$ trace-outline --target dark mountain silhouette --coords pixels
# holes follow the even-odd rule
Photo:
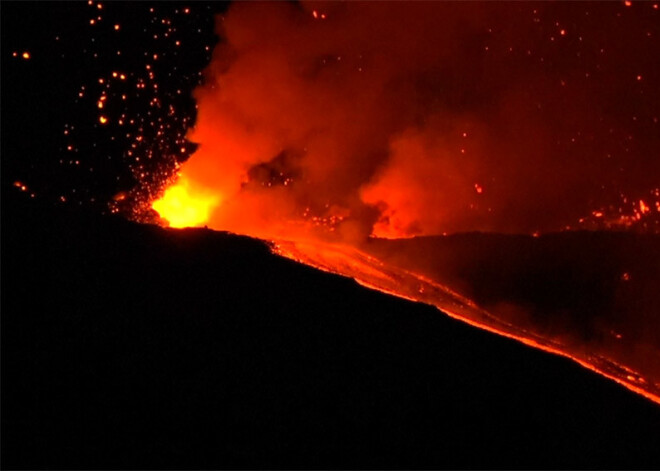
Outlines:
[[[2,460],[4,468],[457,468],[531,467],[650,468],[660,466],[660,406],[568,361],[473,328],[445,316],[432,307],[401,300],[363,288],[351,280],[318,271],[271,254],[262,241],[206,230],[169,230],[65,208],[55,208],[31,201],[6,186],[2,201]]]

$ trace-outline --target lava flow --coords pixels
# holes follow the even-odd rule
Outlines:
[[[178,177],[152,205],[164,226],[206,226],[270,240],[274,252],[318,268],[349,277],[370,288],[430,305],[473,325],[571,359],[660,404],[660,173],[658,120],[660,93],[656,40],[660,35],[656,10],[650,5],[547,3],[248,3],[236,3],[216,21],[220,41],[195,96],[198,106],[196,123],[187,138],[200,146],[177,171]]]

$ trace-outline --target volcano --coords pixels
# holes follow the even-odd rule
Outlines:
[[[388,468],[549,467],[650,468],[660,463],[660,410],[656,404],[571,361],[471,327],[444,315],[432,306],[403,300],[364,288],[348,278],[322,272],[278,256],[263,241],[204,229],[165,229],[65,208],[53,209],[6,187],[3,195],[2,232],[2,452],[4,468]]]
[[[655,2],[154,2],[88,2],[73,3],[2,2],[2,175],[2,465],[16,469],[428,468],[660,468],[660,187],[659,5]]]

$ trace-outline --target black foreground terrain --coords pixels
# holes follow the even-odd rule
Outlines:
[[[657,468],[660,464],[660,407],[565,359],[540,352],[449,319],[432,307],[404,301],[362,288],[350,280],[324,273],[275,256],[258,240],[205,230],[169,230],[58,208],[44,207],[6,189],[2,202],[2,468],[398,468],[537,467]]]

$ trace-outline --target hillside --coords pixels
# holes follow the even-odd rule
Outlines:
[[[462,324],[425,305],[405,301],[366,289],[351,280],[324,273],[271,254],[261,241],[207,230],[167,230],[69,209],[46,207],[6,190],[2,200],[2,462],[4,468],[330,468],[549,467],[648,468],[660,465],[660,407],[573,363]]]

